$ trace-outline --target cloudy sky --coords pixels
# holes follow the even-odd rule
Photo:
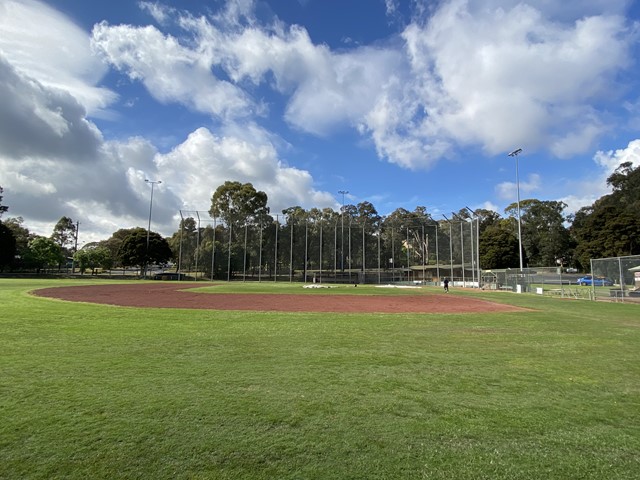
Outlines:
[[[148,225],[151,188],[144,180],[163,181],[154,188],[152,229],[168,235],[177,229],[180,211],[209,210],[212,192],[227,179],[250,183],[267,193],[272,214],[290,206],[339,208],[344,190],[346,203],[372,202],[381,214],[423,205],[436,219],[467,206],[490,208],[500,212],[516,198],[516,163],[506,155],[516,148],[524,149],[518,160],[521,198],[565,201],[573,211],[607,193],[605,179],[623,160],[640,164],[640,8],[631,0],[587,0],[564,2],[541,0],[210,0],[152,1],[0,0],[0,182],[9,211],[3,218],[21,216],[29,229],[46,236],[63,215],[80,222],[80,241],[102,240],[118,229]]]

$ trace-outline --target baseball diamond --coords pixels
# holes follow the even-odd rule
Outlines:
[[[284,294],[226,293],[206,293],[190,291],[190,289],[203,287],[203,283],[168,283],[118,284],[60,287],[40,289],[35,291],[35,295],[71,301],[138,307],[197,309],[296,312],[387,313],[462,313],[527,311],[527,309],[469,297],[437,294],[422,294],[397,296],[381,295]]]

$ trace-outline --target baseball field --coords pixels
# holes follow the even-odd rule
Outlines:
[[[400,289],[369,286],[304,289],[300,284],[131,282],[0,279],[0,478],[5,479],[512,479],[637,479],[640,471],[640,308],[636,305],[454,289],[447,295],[437,288]]]

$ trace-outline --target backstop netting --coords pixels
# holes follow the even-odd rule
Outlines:
[[[446,277],[452,286],[479,286],[481,278],[478,259],[477,222],[472,219],[377,224],[344,216],[331,219],[301,219],[285,215],[276,215],[260,223],[248,221],[230,225],[219,218],[212,218],[208,212],[180,210],[180,218],[178,272],[197,279],[307,282],[312,283],[403,283],[438,284]]]

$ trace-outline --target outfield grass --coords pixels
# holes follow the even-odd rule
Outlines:
[[[475,292],[471,295],[536,309],[530,312],[468,315],[263,313],[142,309],[71,303],[29,296],[30,289],[80,282],[0,280],[0,478],[277,479],[637,479],[640,475],[640,307],[633,305],[556,299],[532,295]],[[291,291],[315,294],[298,286],[262,284],[222,285],[219,291]],[[368,288],[335,289],[336,293],[416,294],[412,291]]]

